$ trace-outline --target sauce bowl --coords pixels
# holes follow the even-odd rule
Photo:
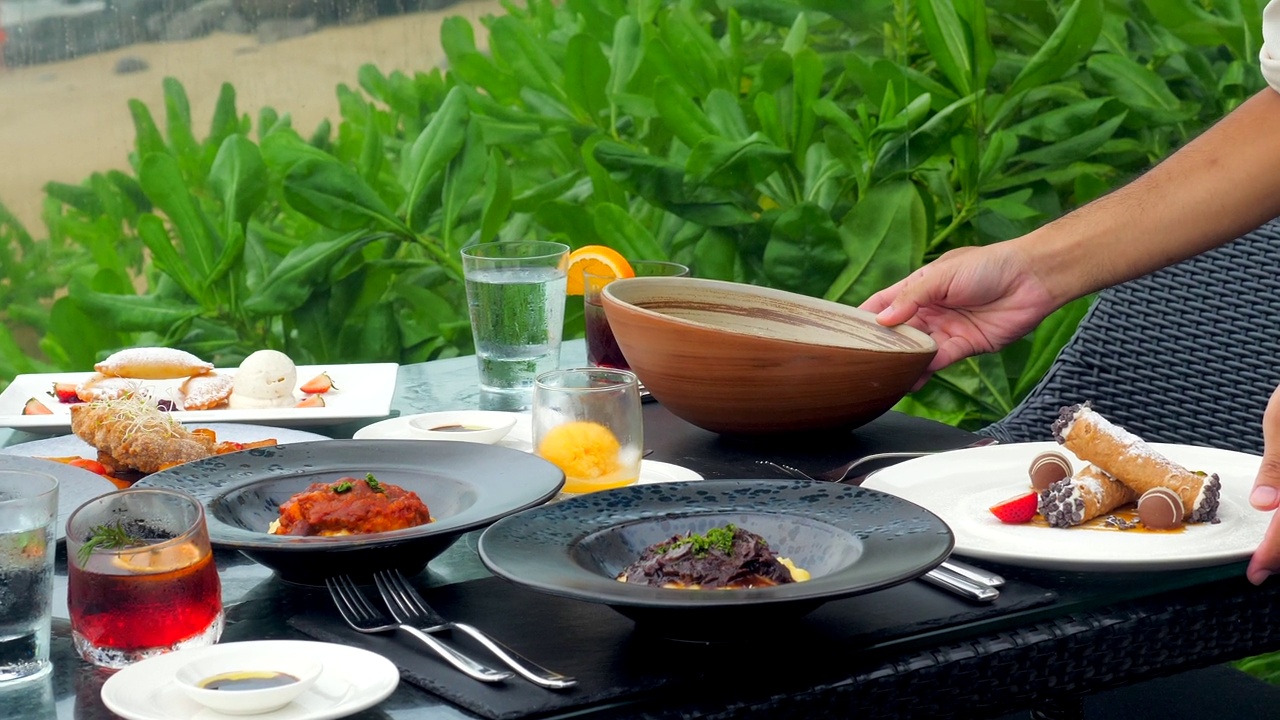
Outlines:
[[[207,647],[175,673],[174,682],[193,700],[217,712],[233,715],[251,715],[269,712],[286,706],[313,685],[324,669],[321,662],[309,656],[283,650],[265,650],[259,646],[251,651],[240,648],[238,642]],[[280,684],[254,683],[245,680],[274,676]],[[223,690],[207,686],[211,680],[223,680]]]

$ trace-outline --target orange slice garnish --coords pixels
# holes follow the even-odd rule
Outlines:
[[[601,245],[587,245],[570,253],[568,260],[567,295],[584,295],[583,272],[589,272],[595,275],[617,278],[625,278],[634,277],[634,271],[625,257],[612,248]]]

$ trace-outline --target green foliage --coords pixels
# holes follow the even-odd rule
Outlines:
[[[357,88],[338,86],[340,116],[304,137],[274,108],[241,117],[232,87],[224,87],[207,134],[199,139],[181,84],[166,80],[163,125],[138,101],[129,102],[137,134],[131,174],[96,175],[79,186],[49,185],[48,243],[33,243],[17,224],[0,217],[0,237],[35,264],[43,253],[63,253],[58,276],[24,290],[6,322],[36,329],[50,366],[79,369],[121,344],[152,342],[182,347],[219,362],[232,362],[258,347],[279,348],[303,363],[376,359],[410,362],[472,351],[458,262],[466,243],[524,238],[610,244],[632,258],[673,259],[691,266],[695,275],[761,284],[853,304],[949,249],[1009,239],[1109,190],[1161,158],[1262,86],[1256,66],[1260,12],[1253,1],[1226,0],[1210,11],[1188,0],[1051,0],[1030,11],[1016,0],[882,0],[853,4],[827,0],[530,0],[484,22],[489,46],[477,45],[476,28],[460,16],[446,20],[440,34],[449,70],[411,75],[361,67]],[[958,363],[903,403],[902,409],[973,428],[1003,416],[1039,379],[1084,312],[1081,300],[1002,353]],[[0,374],[28,369],[0,338]],[[68,289],[43,316],[33,311],[60,287]]]

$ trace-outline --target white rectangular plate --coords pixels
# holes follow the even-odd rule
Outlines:
[[[352,420],[384,417],[389,415],[399,367],[394,363],[364,364],[301,365],[297,367],[298,384],[302,384],[322,373],[328,373],[336,387],[324,394],[325,406],[304,408],[236,409],[225,408],[203,411],[174,411],[172,417],[181,422],[232,422],[265,423],[282,427],[331,425]],[[70,405],[60,403],[52,393],[54,382],[78,383],[92,376],[91,372],[18,375],[0,396],[0,426],[40,433],[64,433],[70,430]],[[170,380],[141,380],[136,382],[152,392],[153,397],[164,399],[174,396],[183,379]],[[53,415],[23,415],[22,410],[28,398],[36,398],[53,411]],[[235,368],[216,370],[221,373],[234,374]],[[295,397],[300,400],[306,396],[295,389]]]

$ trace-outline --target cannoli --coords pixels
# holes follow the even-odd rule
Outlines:
[[[1074,476],[1058,481],[1041,493],[1039,510],[1050,526],[1063,528],[1078,525],[1107,513],[1127,503],[1133,502],[1137,496],[1132,489],[1094,465],[1087,465]]]
[[[1056,440],[1081,459],[1096,465],[1135,491],[1139,496],[1156,487],[1165,487],[1177,493],[1182,503],[1184,517],[1189,522],[1210,522],[1216,520],[1220,493],[1220,481],[1217,475],[1191,471],[1163,456],[1137,436],[1112,423],[1085,404],[1063,407],[1052,428]]]

